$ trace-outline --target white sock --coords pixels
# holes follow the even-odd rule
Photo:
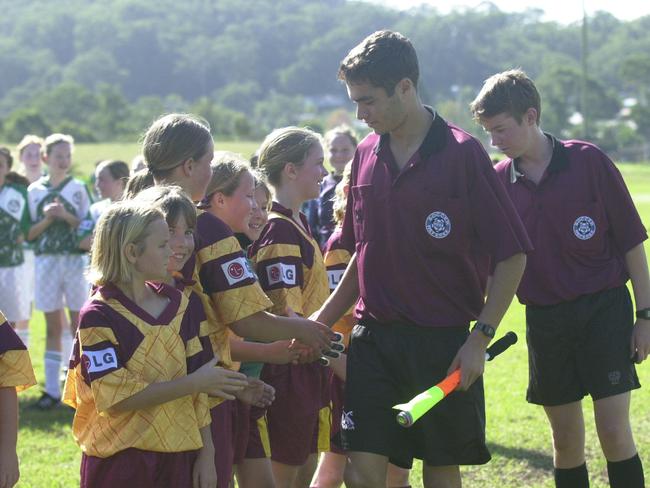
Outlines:
[[[18,336],[26,347],[29,348],[29,342],[30,332],[28,328],[26,329],[15,329],[15,331]]]
[[[59,377],[62,356],[60,351],[48,351],[45,352],[44,364],[45,368],[45,392],[55,398],[60,398],[61,396]]]
[[[61,355],[62,363],[62,369],[67,371],[72,350],[73,342],[73,337],[69,331],[62,331],[61,343],[62,347]]]

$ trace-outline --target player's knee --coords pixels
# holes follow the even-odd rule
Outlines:
[[[345,470],[344,479],[346,487],[351,488],[373,488],[385,486],[385,476],[383,476],[379,473],[368,470],[363,470],[356,466],[352,463],[348,463]]]
[[[553,444],[555,452],[559,455],[571,455],[582,452],[583,448],[583,438],[581,433],[569,428],[570,429],[556,430],[553,431]]]
[[[621,453],[625,453],[634,451],[634,442],[629,428],[624,425],[616,424],[610,425],[599,425],[598,432],[603,451],[608,459],[615,459],[620,457]]]

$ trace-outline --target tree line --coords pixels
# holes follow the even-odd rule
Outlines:
[[[473,130],[467,106],[487,76],[510,67],[523,67],[536,81],[543,98],[542,127],[562,136],[585,135],[575,116],[585,106],[592,133],[587,135],[612,152],[650,140],[650,113],[647,81],[650,77],[650,16],[623,22],[604,12],[595,13],[587,21],[587,78],[581,70],[582,40],[581,22],[567,25],[542,20],[542,10],[533,9],[520,13],[504,13],[487,1],[478,8],[442,14],[430,6],[403,12],[368,3],[340,0],[185,0],[33,0],[29,2],[2,1],[0,48],[0,139],[14,141],[26,132],[65,131],[87,141],[132,139],[158,114],[177,110],[197,112],[209,120],[216,134],[236,138],[257,138],[275,126],[306,122],[317,128],[344,117],[351,107],[336,76],[338,65],[349,49],[374,30],[388,28],[400,31],[413,40],[421,61],[421,97],[454,121]],[[586,85],[586,104],[580,101]]]

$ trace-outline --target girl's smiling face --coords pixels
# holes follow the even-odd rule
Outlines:
[[[185,216],[180,213],[174,225],[169,225],[169,232],[170,236],[169,243],[172,252],[167,270],[170,272],[177,272],[181,271],[183,267],[192,254],[195,248],[194,235],[194,229],[189,227]]]
[[[20,153],[20,160],[25,167],[26,171],[32,173],[40,172],[42,164],[40,151],[41,147],[39,144],[33,143],[24,147]]]
[[[172,251],[170,247],[170,234],[168,226],[164,219],[160,218],[149,224],[142,252],[135,258],[134,265],[135,269],[145,281],[163,281],[167,279],[169,262]]]
[[[258,185],[254,192],[254,198],[256,203],[256,207],[253,211],[251,218],[250,217],[248,228],[245,232],[246,236],[253,241],[258,239],[268,220],[268,210],[269,200],[264,186]]]
[[[297,167],[295,183],[300,187],[303,201],[311,200],[318,197],[320,193],[320,185],[327,172],[323,166],[324,160],[324,154],[323,149],[320,143],[314,143],[309,150],[302,165]]]

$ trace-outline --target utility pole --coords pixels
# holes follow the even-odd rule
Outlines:
[[[588,22],[585,4],[585,0],[582,1],[583,11],[583,17],[581,33],[582,34],[581,51],[582,62],[581,83],[581,94],[580,98],[581,102],[581,110],[583,121],[583,136],[585,140],[590,140],[590,119],[588,103]]]

